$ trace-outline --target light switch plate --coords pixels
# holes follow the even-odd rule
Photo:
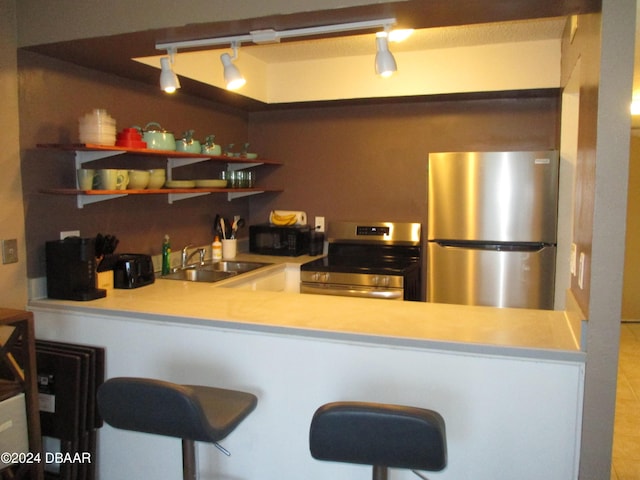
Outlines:
[[[9,239],[5,240],[2,240],[2,256],[3,264],[17,263],[18,261],[17,243],[17,239]]]

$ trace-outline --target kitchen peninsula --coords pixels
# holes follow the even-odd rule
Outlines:
[[[216,472],[226,478],[306,478],[310,480],[368,478],[367,467],[314,461],[308,451],[308,429],[312,414],[322,403],[349,399],[413,405],[438,410],[446,420],[449,464],[443,472],[429,474],[430,479],[478,478],[577,479],[584,368],[584,354],[580,350],[565,312],[504,309],[350,298],[228,288],[224,285],[158,280],[153,285],[133,290],[113,290],[106,298],[89,302],[32,300],[29,307],[35,313],[37,338],[106,346],[108,377],[129,375],[155,377],[182,383],[211,385],[253,392],[259,399],[257,409],[222,444],[233,454],[228,459],[211,445],[199,444],[199,469],[204,478],[213,478]],[[181,469],[179,440],[116,430],[106,426],[101,429],[98,467],[102,478],[175,478]],[[410,471],[392,471],[393,479],[415,479]]]

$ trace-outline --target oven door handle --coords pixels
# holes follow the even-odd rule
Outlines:
[[[378,298],[396,300],[402,300],[404,296],[402,289],[393,289],[371,288],[364,287],[358,288],[351,286],[331,284],[317,284],[303,282],[300,286],[300,293],[307,293],[345,296],[368,298]]]

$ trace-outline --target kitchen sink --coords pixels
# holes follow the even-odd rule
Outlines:
[[[238,275],[252,271],[271,264],[269,263],[232,261],[221,261],[219,262],[185,267],[177,270],[167,275],[162,275],[162,279],[198,282],[207,282],[211,283],[223,280]]]
[[[235,272],[230,272],[207,270],[192,268],[185,268],[163,276],[161,278],[165,279],[198,282],[218,282],[236,274]]]
[[[245,273],[265,266],[271,265],[271,263],[252,262],[232,261],[221,261],[219,262],[211,263],[196,267],[199,270],[211,271],[226,272],[237,274]]]

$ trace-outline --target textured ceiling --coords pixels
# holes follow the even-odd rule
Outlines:
[[[353,98],[354,92],[349,89],[350,82],[325,82],[321,80],[319,85],[308,84],[307,90],[293,94],[294,89],[287,89],[284,101],[276,92],[281,82],[277,81],[270,85],[265,78],[258,75],[273,65],[277,72],[280,65],[291,70],[295,64],[310,65],[306,68],[319,68],[323,60],[340,60],[343,69],[352,63],[345,59],[353,58],[354,66],[361,58],[374,57],[376,49],[374,30],[366,33],[348,34],[326,38],[290,38],[279,43],[256,45],[249,42],[241,45],[238,54],[240,64],[250,56],[254,59],[253,65],[260,65],[262,70],[253,71],[253,79],[260,78],[257,82],[242,89],[236,94],[267,103],[276,98],[285,103],[318,99],[332,99]],[[493,45],[513,45],[519,43],[546,40],[561,40],[568,17],[550,17],[542,19],[512,21],[444,27],[437,27],[418,29],[403,42],[389,44],[391,52],[398,55],[411,52],[445,51],[449,48],[460,48]],[[177,50],[174,69],[181,77],[219,88],[224,89],[222,69],[219,59],[221,50],[230,52],[229,42],[215,46],[198,48],[194,50]],[[421,87],[416,87],[416,73],[414,68],[413,76],[404,76],[401,90],[398,81],[384,89],[380,84],[368,85],[363,78],[358,90],[362,95],[385,96],[429,94],[430,85],[438,82],[418,82]],[[160,66],[160,58],[165,52],[151,57],[140,57],[135,60],[155,68]],[[356,69],[349,77],[354,82],[361,69]],[[332,85],[332,93],[325,92],[327,85]],[[236,32],[239,37],[250,32]],[[246,66],[240,66],[246,76]],[[269,78],[278,78],[276,73]],[[320,94],[318,88],[325,93]],[[315,66],[311,62],[318,62]]]
[[[271,79],[278,78],[274,73],[282,66],[290,72],[296,69],[295,64],[308,65],[311,69],[320,67],[323,60],[340,60],[343,69],[352,62],[343,60],[352,58],[355,66],[362,58],[373,57],[376,51],[375,30],[364,33],[351,33],[325,38],[291,38],[278,43],[257,45],[249,42],[242,44],[238,52],[239,64],[252,56],[253,65],[260,65],[259,70],[253,70],[253,79],[260,79],[255,83],[247,86],[234,94],[267,103],[277,97],[283,103],[328,99],[359,98],[349,89],[350,82],[325,82],[315,85],[308,83],[308,89],[302,92],[295,89],[286,89],[288,95],[284,100],[276,93],[280,80],[268,85],[267,77],[259,75],[273,65]],[[391,43],[389,47],[392,53],[400,54],[412,52],[445,51],[449,48],[460,48],[493,45],[512,45],[522,42],[553,40],[560,42],[568,17],[550,17],[548,18],[417,29],[408,39],[399,43]],[[222,70],[219,57],[222,50],[231,53],[229,42],[214,46],[179,50],[176,55],[174,69],[183,79],[196,81],[202,84],[224,89]],[[416,73],[414,68],[413,75],[404,76],[401,90],[398,81],[384,89],[380,84],[368,85],[363,78],[359,94],[371,96],[426,95],[437,81],[415,83]],[[159,69],[160,58],[167,53],[159,53],[150,57],[139,57],[134,60]],[[353,83],[361,69],[356,69],[349,77]],[[535,85],[542,80],[536,78],[528,88],[542,88]],[[247,63],[239,68],[247,75]],[[327,85],[332,85],[332,93],[326,92]],[[241,36],[250,32],[237,31],[236,35]],[[519,83],[517,88],[527,88]],[[225,38],[230,42],[229,36],[217,38]]]
[[[488,44],[560,38],[567,18],[562,17],[527,21],[518,21],[423,29],[417,30],[404,42],[393,44],[390,48],[393,52],[425,50]],[[375,40],[370,34],[310,40],[298,40],[268,45],[246,45],[241,47],[241,55],[243,50],[268,64],[284,62],[291,62],[329,58],[366,55],[375,50]],[[221,47],[228,49],[228,45]]]
[[[391,45],[391,51],[400,53],[405,49],[414,50],[437,49],[492,43],[515,42],[521,40],[559,38],[567,17],[598,12],[601,8],[601,0],[393,0],[377,1],[350,7],[263,16],[238,20],[205,21],[187,22],[181,26],[163,27],[106,36],[94,36],[50,43],[37,43],[21,48],[99,71],[155,86],[158,82],[157,61],[153,64],[132,62],[133,58],[149,57],[161,54],[155,47],[156,43],[177,42],[212,37],[245,34],[253,30],[274,28],[284,30],[395,17],[400,26],[412,26],[417,29],[431,29],[418,32],[407,43]],[[274,46],[242,46],[239,58],[263,55],[262,63],[280,62],[323,57],[358,55],[362,57],[376,52],[372,40],[368,34],[365,38],[339,39],[326,43],[304,41]],[[263,103],[190,78],[183,78],[181,92],[249,111],[270,108]],[[219,63],[220,51],[210,53],[218,58],[213,61]]]

